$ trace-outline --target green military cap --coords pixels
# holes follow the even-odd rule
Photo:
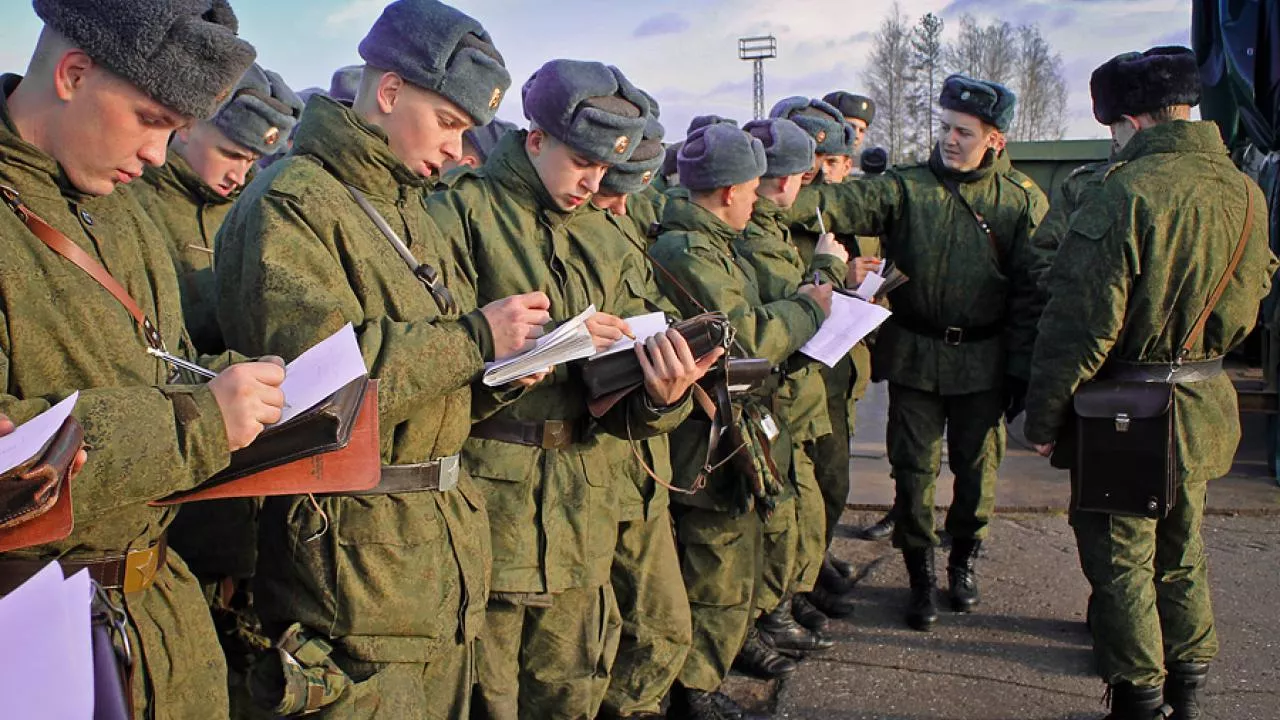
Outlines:
[[[1007,130],[1012,123],[1016,104],[1016,96],[1010,89],[998,83],[973,79],[960,74],[953,74],[944,81],[938,104],[943,108],[974,116],[1003,132]]]
[[[698,129],[687,138],[678,155],[678,169],[682,185],[692,190],[710,190],[734,186],[762,176],[767,170],[767,162],[764,147],[760,140],[729,124],[713,124]]]
[[[642,139],[649,110],[648,99],[617,68],[594,62],[558,59],[547,62],[531,76],[522,89],[524,115],[540,129],[593,160],[611,165],[628,160]]]
[[[47,26],[86,53],[93,60],[124,79],[161,104],[185,116],[204,119],[212,115],[257,56],[253,46],[237,37],[238,23],[235,14],[225,0],[34,0],[34,11]]]
[[[386,7],[358,48],[361,57],[374,68],[396,73],[414,85],[439,94],[457,104],[477,124],[485,124],[494,117],[504,94],[511,84],[511,79],[501,55],[480,23],[457,9],[433,0],[397,0]]]
[[[303,102],[286,84],[279,75],[254,64],[243,76],[230,97],[212,118],[211,123],[231,140],[264,156],[273,154],[284,147],[303,110]]]
[[[784,99],[775,104],[768,115],[772,118],[784,118],[793,121],[813,137],[819,154],[853,156],[855,142],[855,132],[852,126],[846,122],[838,109],[823,100],[806,98],[802,96],[793,96]]]
[[[743,129],[762,143],[765,153],[767,166],[764,177],[783,177],[800,174],[812,169],[815,157],[816,141],[797,124],[784,118],[772,118],[750,121]]]
[[[869,97],[843,91],[836,91],[826,95],[822,99],[829,104],[837,108],[843,117],[862,119],[869,127],[875,118],[876,106],[873,100]]]
[[[1134,116],[1176,105],[1198,105],[1201,99],[1202,85],[1194,52],[1187,48],[1176,46],[1163,46],[1150,49],[1142,53],[1130,52],[1112,58],[1093,72],[1090,83],[1095,118],[1104,125],[1111,125],[1126,115]]]

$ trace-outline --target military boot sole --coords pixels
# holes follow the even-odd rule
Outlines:
[[[907,616],[906,623],[911,629],[922,632],[931,632],[938,619],[936,615],[932,616],[918,615],[912,614]]]

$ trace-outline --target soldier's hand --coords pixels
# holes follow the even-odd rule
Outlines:
[[[587,327],[591,334],[594,345],[597,351],[605,350],[624,336],[634,339],[634,335],[625,320],[616,316],[607,313],[597,312],[587,320]]]
[[[849,263],[849,254],[846,248],[838,241],[833,233],[826,233],[819,236],[815,249],[815,254],[820,254],[838,257],[842,262]]]
[[[830,316],[833,290],[833,286],[829,284],[815,285],[811,284],[802,285],[798,290],[799,294],[804,295],[811,298],[818,303],[824,313],[824,317]]]
[[[280,419],[285,402],[284,394],[280,387],[285,377],[283,365],[275,361],[238,363],[229,367],[208,383],[222,414],[230,450],[234,451],[243,448],[253,442],[267,424],[276,423]]]
[[[511,382],[510,385],[523,388],[529,388],[539,383],[551,374],[551,370],[549,369],[538,373],[520,378]]]
[[[846,277],[846,283],[848,287],[858,288],[864,282],[868,274],[877,270],[881,267],[882,260],[874,257],[857,257],[848,267],[848,273]]]
[[[72,462],[70,470],[70,479],[74,479],[87,460],[87,455],[86,450],[82,447],[77,453]],[[0,414],[0,437],[8,435],[16,429],[15,425],[6,415]]]
[[[671,329],[653,336],[643,343],[637,343],[634,349],[643,372],[646,392],[654,405],[663,407],[672,405],[681,400],[693,385],[700,380],[724,353],[723,347],[717,347],[700,360],[695,360],[685,338],[676,330]]]
[[[1044,444],[1034,444],[1033,447],[1040,456],[1047,458],[1051,457],[1056,446],[1056,443],[1050,443]]]
[[[533,292],[508,297],[485,305],[481,311],[489,325],[493,336],[495,360],[502,360],[528,349],[536,338],[542,335],[544,326],[550,321],[549,309],[550,301],[546,294],[541,292]]]

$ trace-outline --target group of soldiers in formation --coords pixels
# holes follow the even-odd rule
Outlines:
[[[1215,124],[1189,121],[1201,87],[1191,51],[1167,46],[1108,59],[1091,77],[1094,114],[1115,138],[1112,160],[1076,171],[1052,201],[1010,165],[1003,137],[1015,114],[1015,95],[1000,84],[954,75],[941,87],[939,139],[926,163],[886,169],[883,150],[859,151],[875,103],[848,92],[784,99],[761,121],[697,117],[680,143],[663,130],[657,100],[605,63],[549,60],[520,89],[527,131],[494,119],[512,82],[497,46],[478,21],[436,0],[390,2],[358,48],[364,61],[303,101],[255,58],[225,0],[34,0],[44,26],[26,74],[0,78],[0,184],[14,213],[0,212],[1,412],[21,423],[76,390],[89,455],[72,485],[76,527],[64,541],[0,555],[0,593],[18,586],[38,560],[59,559],[67,573],[87,567],[127,613],[132,709],[140,719],[316,715],[333,718],[749,718],[720,688],[731,668],[770,678],[794,672],[798,658],[830,648],[829,621],[852,614],[855,568],[829,552],[848,491],[853,404],[870,379],[889,381],[888,451],[897,491],[893,511],[870,533],[891,538],[906,562],[905,622],[924,632],[939,622],[938,606],[967,613],[980,603],[975,569],[991,515],[1007,420],[1026,410],[1026,436],[1046,456],[1067,425],[1072,392],[1113,361],[1168,366],[1232,255],[1249,197],[1262,209],[1261,191],[1233,167]],[[1240,433],[1233,389],[1224,374],[1176,386],[1179,479],[1173,511],[1163,520],[1072,511],[1098,665],[1116,719],[1199,716],[1198,694],[1217,649],[1200,530],[1207,481],[1226,473]],[[292,359],[350,322],[377,390],[383,477],[372,491],[193,503],[178,510],[148,502],[207,480],[281,415],[283,360]],[[636,344],[644,386],[593,418],[580,369],[569,363],[496,389],[479,382],[486,363],[513,355],[594,304],[587,326],[598,349],[632,333],[625,318],[660,311],[675,318],[722,312],[735,331],[730,354],[765,359],[775,370],[762,385],[729,401],[748,431],[744,462],[707,462],[709,416],[691,390],[721,363],[721,348],[697,358],[675,329]],[[860,282],[889,259],[910,279],[887,297],[894,314],[873,339],[829,369],[798,353],[831,313],[832,295]],[[1276,263],[1259,220],[1203,336],[1183,361],[1220,359],[1251,331]],[[105,288],[35,236],[23,214],[37,215],[103,266],[135,301],[170,350],[218,372],[201,383],[147,353],[145,330]],[[954,483],[944,590],[935,577],[934,489],[946,440]],[[111,580],[121,562],[153,571]]]

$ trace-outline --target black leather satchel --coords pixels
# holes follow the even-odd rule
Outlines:
[[[644,381],[643,372],[634,352],[617,352],[586,361],[582,369],[582,377],[591,399],[598,399],[626,389],[638,388]],[[725,314],[712,312],[700,314],[685,320],[674,323],[671,327],[684,337],[695,360],[704,357],[718,347],[728,348],[732,341],[732,327]]]

